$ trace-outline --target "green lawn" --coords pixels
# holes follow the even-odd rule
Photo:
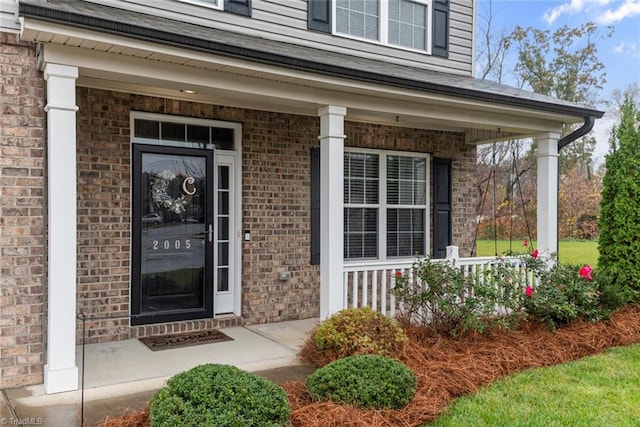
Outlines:
[[[559,244],[559,259],[562,263],[577,264],[588,264],[593,267],[597,267],[598,253],[598,241],[561,241]],[[511,248],[513,252],[524,253],[526,248],[522,246],[523,241],[519,240],[510,242],[507,240],[499,240],[497,243],[497,254],[502,255]],[[477,240],[477,252],[478,256],[491,256],[495,255],[495,243],[491,240]],[[530,243],[535,249],[535,241]]]
[[[598,355],[584,358],[577,361],[551,367],[527,370],[494,383],[478,393],[456,400],[446,413],[432,423],[424,425],[441,427],[460,426],[575,426],[579,427],[640,426],[640,344],[610,350]]]

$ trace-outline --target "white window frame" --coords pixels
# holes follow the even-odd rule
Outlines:
[[[425,209],[425,226],[424,245],[425,255],[429,255],[431,246],[430,242],[431,226],[430,200],[431,190],[431,155],[427,153],[381,150],[345,147],[344,153],[362,153],[378,155],[378,170],[379,189],[378,202],[376,205],[366,204],[351,204],[345,203],[342,209],[351,208],[378,208],[378,234],[377,238],[378,252],[378,258],[344,258],[344,262],[350,264],[369,261],[373,260],[380,261],[404,259],[414,259],[416,256],[387,256],[387,210],[391,208],[404,208]],[[426,172],[425,195],[425,205],[391,205],[387,204],[387,156],[417,157],[425,159]]]
[[[195,5],[209,8],[219,10],[223,10],[223,1],[225,0],[178,0],[178,1]]]
[[[400,45],[390,44],[388,40],[389,10],[388,0],[378,0],[379,12],[379,39],[375,40],[362,37],[353,36],[349,34],[343,33],[337,31],[337,0],[332,0],[332,33],[333,35],[365,42],[388,46],[399,49],[425,54],[431,54],[432,34],[433,22],[432,24],[433,5],[432,0],[404,0],[414,3],[425,5],[427,9],[425,43],[425,50],[417,49]],[[364,0],[367,1],[375,1],[373,0]]]

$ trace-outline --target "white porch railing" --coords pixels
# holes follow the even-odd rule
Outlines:
[[[392,291],[397,273],[401,273],[406,277],[412,278],[414,260],[394,260],[390,261],[378,261],[345,263],[343,276],[344,296],[343,308],[352,308],[368,306],[377,311],[391,317],[395,317],[398,306]],[[473,276],[478,280],[494,280],[494,271],[500,262],[512,270],[511,273],[518,283],[534,283],[534,277],[532,272],[526,270],[520,259],[516,257],[471,257],[461,258],[457,257],[457,248],[449,247],[453,250],[448,251],[448,259],[434,259],[433,262],[449,262],[460,268],[463,274]],[[506,309],[502,307],[496,307],[496,313],[505,313]]]

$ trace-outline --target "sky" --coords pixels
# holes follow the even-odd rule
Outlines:
[[[492,0],[493,21],[492,25],[497,34],[504,30],[507,34],[518,25],[525,28],[530,26],[542,30],[548,30],[552,32],[565,25],[575,28],[586,22],[595,22],[604,32],[609,25],[613,27],[613,37],[601,41],[597,47],[598,58],[605,66],[607,82],[601,95],[606,100],[614,89],[623,90],[634,82],[640,84],[640,0]],[[615,121],[608,113],[604,118],[596,121],[594,133],[598,142],[595,154],[597,164],[601,162],[608,151],[608,133]],[[478,25],[482,26],[482,16],[487,16],[488,12],[489,0],[477,0]],[[509,82],[509,76],[503,83],[515,85],[515,79]],[[599,109],[606,109],[605,105],[599,105]],[[476,38],[480,37],[478,32]]]

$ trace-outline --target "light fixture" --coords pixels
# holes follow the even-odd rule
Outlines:
[[[186,89],[181,89],[180,92],[187,94],[197,94],[198,92],[194,90]]]

